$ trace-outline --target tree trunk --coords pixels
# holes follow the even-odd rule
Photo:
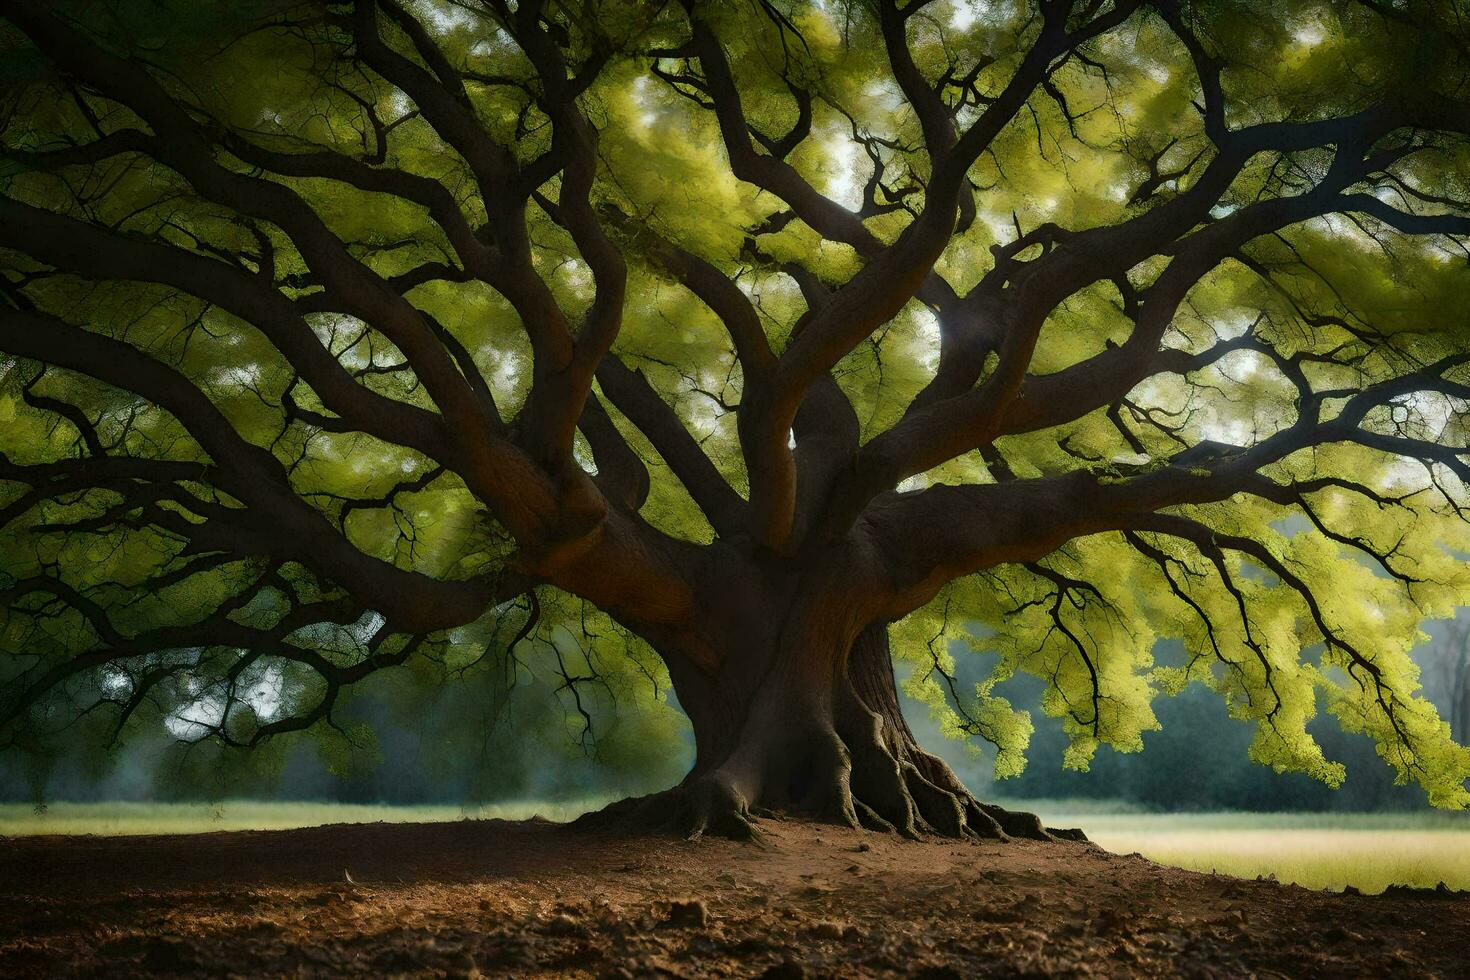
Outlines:
[[[693,838],[708,833],[741,838],[758,836],[753,821],[781,813],[915,837],[926,834],[989,839],[1053,837],[1034,815],[1009,811],[977,801],[946,763],[920,748],[902,714],[889,651],[887,623],[875,623],[862,630],[849,648],[829,656],[807,644],[797,645],[795,654],[740,658],[740,671],[712,679],[695,671],[671,669],[675,688],[695,730],[696,765],[680,785],[664,793],[618,803],[587,819],[591,824],[624,823],[639,829],[673,829]]]

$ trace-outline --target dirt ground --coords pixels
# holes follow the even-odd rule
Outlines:
[[[540,822],[464,821],[459,823],[344,825],[301,830],[142,837],[44,837],[0,839],[0,975],[29,977],[158,975],[203,976],[827,977],[1114,976],[1470,976],[1470,893],[1398,892],[1379,896],[1341,895],[1161,868],[1139,857],[1114,856],[1090,844],[916,842],[794,822],[765,821],[766,844],[596,836]]]

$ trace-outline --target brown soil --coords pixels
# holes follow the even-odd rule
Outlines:
[[[766,844],[598,836],[537,822],[334,826],[294,831],[139,837],[43,837],[0,840],[0,973],[7,976],[242,975],[753,977],[1180,975],[1205,976],[1470,976],[1470,896],[1411,892],[1375,897],[1318,893],[1291,886],[1182,872],[1082,844],[913,842],[822,826],[766,820]]]

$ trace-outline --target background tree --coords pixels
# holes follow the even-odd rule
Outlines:
[[[1470,623],[1462,617],[1449,624],[1435,640],[1435,656],[1427,665],[1426,688],[1431,684],[1439,695],[1438,702],[1445,718],[1451,726],[1452,735],[1462,741],[1470,736]]]
[[[453,2],[200,5],[119,2],[5,5],[1,348],[4,352],[4,738],[19,750],[163,719],[180,738],[253,746],[294,730],[329,733],[342,694],[379,670],[463,674],[539,640],[575,713],[586,689],[668,679],[693,728],[698,757],[673,797],[617,808],[638,820],[674,815],[684,830],[742,834],[766,807],[910,833],[1043,834],[1036,819],[983,804],[914,740],[899,711],[891,655],[913,661],[912,687],[950,730],[994,742],[1001,774],[1019,771],[1032,723],[993,690],[1018,670],[1050,682],[1042,706],[1069,734],[1068,765],[1084,768],[1099,744],[1138,748],[1154,696],[1202,682],[1258,727],[1250,752],[1264,764],[1342,780],[1304,727],[1322,704],[1439,805],[1463,806],[1470,756],[1422,697],[1408,652],[1420,620],[1466,602],[1466,414],[1467,46],[1453,3],[809,3]],[[969,691],[956,682],[944,635],[988,623],[992,671]],[[1183,663],[1154,664],[1158,636],[1185,639]]]

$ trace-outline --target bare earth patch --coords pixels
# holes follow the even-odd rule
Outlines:
[[[596,836],[541,822],[341,825],[300,830],[141,837],[40,837],[0,840],[0,973],[7,976],[268,975],[672,977],[1053,976],[1465,976],[1470,967],[1470,895],[1399,891],[1375,897],[1314,892],[1295,887],[1173,870],[1082,844],[913,842],[822,826],[767,820],[765,847],[727,842]]]

